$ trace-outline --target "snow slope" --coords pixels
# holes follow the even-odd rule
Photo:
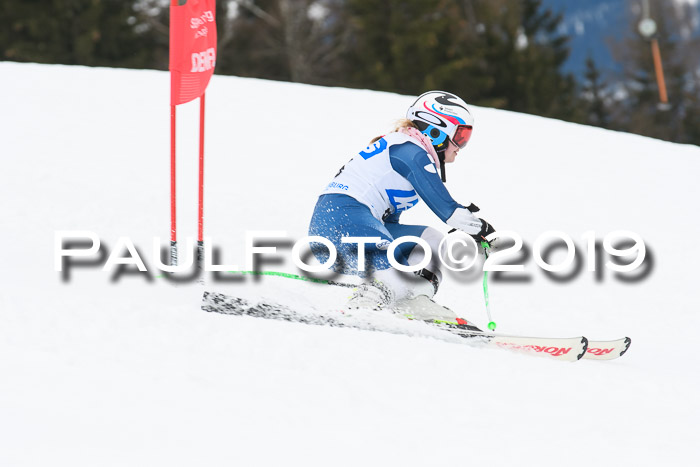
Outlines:
[[[207,314],[199,310],[201,286],[191,283],[174,284],[160,277],[104,272],[98,267],[72,268],[68,280],[54,270],[54,231],[91,229],[110,249],[121,235],[131,237],[151,268],[152,237],[169,238],[169,120],[167,72],[0,63],[0,127],[2,131],[0,293],[0,466],[183,465],[695,465],[700,461],[695,432],[700,414],[697,339],[699,289],[697,285],[700,148],[486,108],[474,108],[477,127],[468,148],[448,170],[448,188],[461,203],[474,202],[498,229],[517,231],[530,247],[545,230],[562,230],[583,247],[582,233],[593,229],[599,239],[612,230],[625,229],[641,234],[652,256],[650,273],[640,282],[623,282],[605,269],[600,280],[584,269],[566,283],[548,279],[530,258],[525,262],[529,283],[491,282],[492,309],[501,332],[634,339],[629,353],[617,361],[564,363],[430,339]],[[402,115],[412,96],[215,76],[207,92],[206,232],[221,249],[222,262],[243,264],[245,230],[286,230],[291,238],[303,237],[317,194],[343,163]],[[179,107],[179,237],[196,235],[197,103]],[[215,289],[247,296],[272,296],[290,303],[337,303],[347,292],[278,278],[215,283]],[[437,299],[483,326],[485,319],[479,274],[452,275],[444,282]],[[420,222],[447,230],[422,204],[405,215],[405,222]],[[298,272],[287,262],[265,265],[266,269]]]

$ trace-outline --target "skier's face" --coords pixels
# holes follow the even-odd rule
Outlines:
[[[450,163],[454,162],[457,156],[460,148],[453,144],[451,140],[448,140],[448,146],[446,150],[445,151],[445,163]]]

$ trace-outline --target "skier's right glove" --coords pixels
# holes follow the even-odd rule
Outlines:
[[[471,235],[477,243],[478,246],[482,242],[486,242],[491,248],[491,242],[485,239],[490,234],[495,232],[495,230],[492,225],[491,225],[483,219],[479,218],[482,224],[480,232],[474,235]]]
[[[482,219],[475,216],[470,208],[457,208],[446,222],[450,226],[463,231],[474,238],[478,245],[482,241],[486,241],[485,237],[496,231],[489,223]]]

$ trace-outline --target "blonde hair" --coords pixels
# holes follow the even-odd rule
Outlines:
[[[393,130],[390,132],[396,132],[404,128],[414,128],[419,129],[410,119],[402,118],[395,121]],[[381,136],[377,136],[370,141],[371,145],[383,137]]]

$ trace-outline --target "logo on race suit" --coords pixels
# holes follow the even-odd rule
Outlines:
[[[424,168],[427,172],[437,174],[437,169],[435,165],[432,162],[424,166]]]
[[[327,186],[327,189],[335,188],[341,190],[347,191],[349,187],[350,186],[343,184],[339,183],[332,181],[334,182],[330,182]]]
[[[409,190],[411,191],[403,190],[387,189],[386,192],[389,198],[390,203],[393,205],[396,211],[403,211],[409,209],[414,206],[419,202],[419,198],[415,190]]]
[[[192,66],[191,73],[202,72],[208,71],[214,68],[216,60],[216,52],[215,48],[208,48],[206,51],[197,53],[192,53]]]
[[[387,250],[389,247],[391,243],[389,240],[385,240],[385,239],[376,243],[376,245],[377,249],[382,250]]]
[[[601,348],[588,348],[586,352],[597,356],[605,355],[610,353],[615,349],[613,348],[605,348],[607,349]]]

